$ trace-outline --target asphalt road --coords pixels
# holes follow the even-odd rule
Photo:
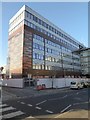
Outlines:
[[[58,118],[58,115],[56,114],[61,114],[68,111],[77,110],[88,110],[89,108],[88,102],[89,98],[89,93],[87,88],[83,88],[85,89],[75,90],[70,90],[70,89],[66,91],[52,94],[48,95],[39,96],[35,97],[22,98],[17,100],[17,99],[14,100],[4,101],[1,107],[2,107],[2,114],[3,120],[6,119],[13,120],[29,118],[38,118],[42,116],[48,116],[53,115],[54,118]]]

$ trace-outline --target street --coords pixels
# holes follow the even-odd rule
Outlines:
[[[34,118],[36,118],[50,117],[55,118],[60,118],[60,116],[62,113],[81,110],[84,110],[88,112],[89,107],[88,106],[88,88],[83,88],[85,89],[76,90],[72,90],[68,89],[67,91],[60,92],[48,95],[38,96],[34,97],[30,97],[17,99],[12,100],[4,101],[2,105],[2,114],[3,120],[8,118],[13,120],[13,118],[16,119]],[[88,118],[88,114],[84,117]]]

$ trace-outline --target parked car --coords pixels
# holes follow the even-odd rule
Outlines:
[[[85,82],[83,81],[79,82],[83,85],[83,88],[87,87]]]
[[[87,88],[88,86],[88,81],[84,81],[84,87]]]
[[[81,81],[81,83],[82,83],[84,88],[90,87],[90,82],[88,81]]]
[[[87,82],[87,87],[90,87],[90,81]]]
[[[80,89],[84,87],[84,86],[82,82],[74,81],[72,82],[71,83],[70,88],[73,89]]]

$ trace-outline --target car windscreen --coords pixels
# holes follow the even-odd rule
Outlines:
[[[71,82],[72,85],[75,85],[77,83],[75,82]]]

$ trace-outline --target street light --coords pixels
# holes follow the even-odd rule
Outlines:
[[[38,74],[39,72],[37,70],[36,74],[35,85],[37,85],[38,78]]]
[[[64,70],[64,74],[65,84],[65,88],[66,86],[66,76],[65,69],[63,69]]]
[[[65,88],[66,86],[66,82],[65,75],[65,71],[63,63],[63,59],[62,52],[61,53],[61,59],[62,69],[62,73],[65,80]]]
[[[3,72],[4,67],[0,67],[0,80],[2,80],[3,76],[1,75],[3,75],[2,71]]]

